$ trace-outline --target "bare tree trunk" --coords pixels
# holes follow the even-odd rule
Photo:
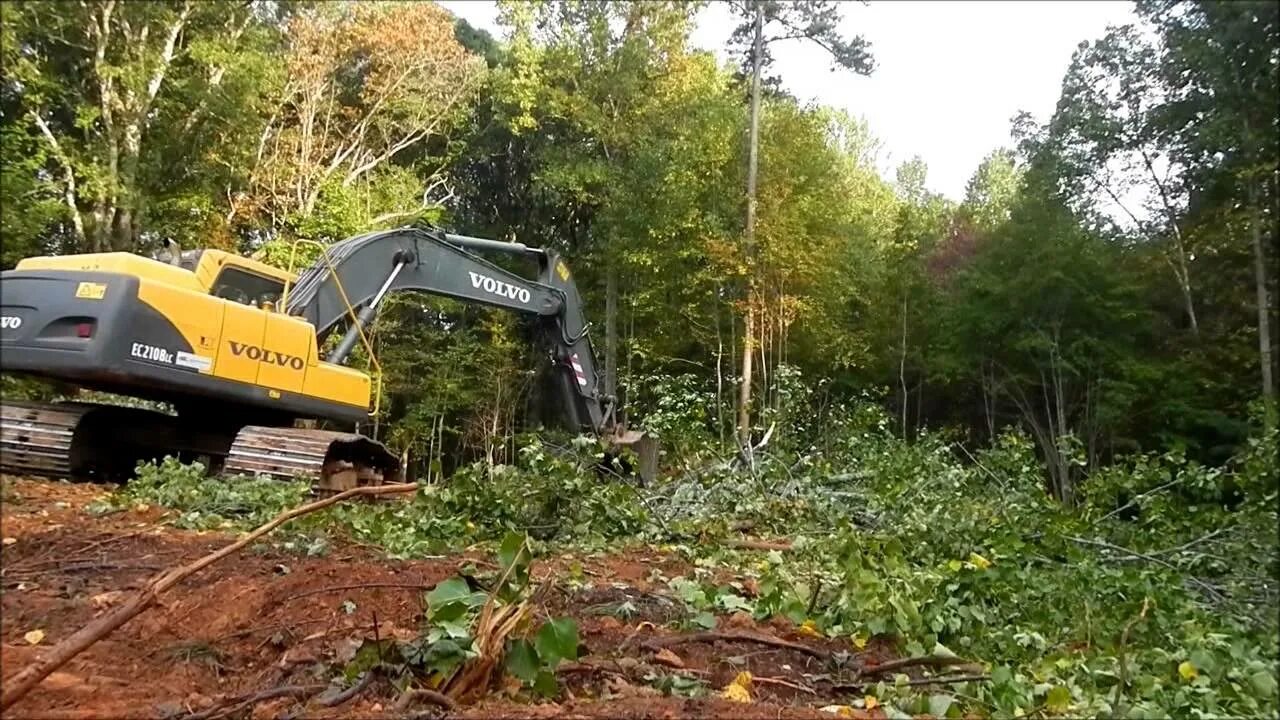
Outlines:
[[[768,360],[769,334],[769,315],[765,312],[766,300],[762,296],[757,312],[756,321],[760,336],[756,344],[759,351],[759,368],[761,396],[759,405],[762,409],[771,407]]]
[[[904,290],[902,301],[902,322],[901,345],[899,372],[899,378],[901,397],[901,426],[902,438],[907,439],[907,415],[908,393],[905,376],[905,364],[907,352],[907,296]]]
[[[1266,405],[1267,423],[1273,422],[1275,395],[1271,349],[1270,314],[1270,302],[1267,283],[1266,253],[1262,241],[1261,221],[1258,204],[1256,183],[1250,182],[1248,191],[1251,209],[1251,241],[1254,259],[1259,347],[1263,398]]]
[[[995,435],[994,429],[995,425],[995,374],[993,368],[988,376],[988,369],[984,360],[983,366],[979,369],[982,374],[982,387],[984,407],[984,413],[987,425],[988,435],[988,442],[993,442]]]
[[[616,396],[617,388],[617,350],[618,340],[617,323],[618,301],[618,286],[617,265],[615,255],[611,248],[606,248],[606,294],[605,327],[604,390],[607,395]]]
[[[723,410],[723,377],[722,364],[724,344],[721,335],[721,330],[719,309],[717,308],[715,315],[717,339],[716,364],[716,379],[717,383],[716,404],[716,410],[717,428],[719,433],[721,446],[725,441],[725,426]]]
[[[756,294],[755,269],[753,261],[755,249],[756,193],[757,185],[761,66],[763,45],[763,8],[757,4],[754,9],[755,21],[752,82],[751,87],[749,151],[747,181],[747,209],[745,233],[745,251],[748,257],[749,273],[746,314],[743,338],[742,372],[739,401],[738,425],[739,445],[750,448],[750,411],[752,368],[752,345],[755,333]]]
[[[1178,219],[1164,184],[1160,179],[1147,152],[1142,152],[1142,157],[1148,172],[1157,188],[1166,217],[1173,234],[1175,255],[1174,271],[1182,293],[1190,327],[1194,336],[1199,334],[1198,321],[1193,299],[1185,242],[1178,223]]]
[[[743,337],[742,372],[740,383],[738,421],[738,437],[740,446],[749,449],[751,440],[750,423],[751,380],[753,355],[752,348],[754,335],[755,313],[752,307],[753,299],[749,297],[748,301],[749,305],[746,313]]]
[[[63,199],[68,209],[78,246],[77,250],[85,250],[87,241],[82,217],[77,205],[77,186],[74,170],[69,158],[65,154],[60,144],[45,121],[37,110],[31,110],[31,117],[43,136],[50,145],[54,155],[62,166],[64,174]]]

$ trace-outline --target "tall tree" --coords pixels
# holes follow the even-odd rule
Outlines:
[[[1270,409],[1267,415],[1274,422],[1276,352],[1273,250],[1277,241],[1280,181],[1280,118],[1274,110],[1280,102],[1280,11],[1274,3],[1245,1],[1231,3],[1161,0],[1139,0],[1137,12],[1154,25],[1162,41],[1158,75],[1171,96],[1164,117],[1166,135],[1171,138],[1180,161],[1192,168],[1196,183],[1204,189],[1214,185],[1230,189],[1221,204],[1242,220],[1224,225],[1238,229],[1233,241],[1249,247],[1252,257],[1258,363],[1262,395]],[[1205,221],[1221,228],[1224,217],[1201,202],[1196,209]]]
[[[761,74],[771,61],[768,49],[772,43],[794,39],[813,42],[830,53],[835,68],[843,68],[867,76],[875,69],[868,43],[860,36],[845,39],[838,30],[839,4],[830,0],[804,0],[800,2],[782,2],[778,0],[736,0],[730,5],[742,20],[731,37],[731,44],[750,47],[747,53],[751,63],[746,211],[743,254],[750,269],[744,303],[744,326],[737,428],[739,444],[746,458],[750,461],[751,441],[751,396],[753,345],[756,332],[755,326],[761,300],[755,271],[756,257],[755,228],[756,220]]]
[[[17,4],[4,12],[5,33],[23,49],[6,68],[9,76],[20,85],[21,118],[42,141],[52,184],[58,187],[76,245],[85,250],[130,250],[139,244],[152,199],[169,188],[150,186],[144,166],[154,158],[154,136],[179,135],[204,111],[211,96],[219,91],[226,59],[263,52],[262,20],[255,6],[240,2],[170,2],[136,3],[96,0],[76,4],[37,2]],[[244,123],[245,117],[224,115],[220,120],[232,125]],[[165,112],[166,103],[182,105],[182,113]]]
[[[1167,246],[1166,258],[1182,297],[1191,334],[1200,334],[1191,269],[1192,249],[1188,247],[1183,225],[1188,193],[1183,175],[1187,167],[1173,154],[1168,136],[1160,131],[1160,113],[1167,100],[1167,89],[1159,82],[1158,51],[1135,25],[1113,28],[1098,42],[1083,43],[1074,56],[1050,130],[1063,160],[1071,165],[1076,187],[1076,199],[1089,203],[1099,219],[1120,215],[1122,223],[1146,242]]]
[[[1009,219],[1012,204],[1019,189],[1021,171],[1017,166],[1015,154],[1012,150],[1001,148],[993,151],[984,158],[966,186],[966,194],[961,209],[964,215],[979,228],[989,231],[998,227]]]
[[[382,223],[403,222],[439,206],[444,195],[442,170],[447,136],[460,120],[484,77],[485,60],[467,51],[454,37],[454,18],[433,2],[341,3],[320,4],[293,16],[287,27],[288,52],[284,60],[286,76],[278,104],[258,136],[256,157],[247,191],[234,197],[231,213],[267,218],[270,228],[317,236],[340,236]]]

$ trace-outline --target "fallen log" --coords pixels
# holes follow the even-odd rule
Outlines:
[[[718,632],[701,632],[684,635],[677,635],[650,640],[644,643],[643,647],[655,651],[661,648],[673,645],[695,642],[713,642],[718,640],[751,642],[801,652],[819,659],[826,659],[830,656],[826,651],[774,637],[752,633],[728,631]]]
[[[793,549],[791,542],[787,540],[775,541],[744,539],[731,539],[724,542],[726,546],[737,549],[744,549],[768,551],[789,551]]]
[[[953,656],[937,655],[927,655],[902,658],[867,667],[860,668],[858,675],[879,675],[911,667],[927,667],[938,669],[946,667],[975,665],[972,661]]]
[[[973,675],[961,675],[945,677],[938,677],[908,680],[903,682],[902,686],[917,686],[940,685],[969,682],[985,682],[991,678],[986,674],[975,674]],[[857,683],[837,684],[832,686],[833,690],[839,692],[859,693],[876,684],[874,681]]]
[[[243,548],[292,519],[320,510],[352,497],[384,495],[411,492],[418,488],[416,483],[353,488],[323,499],[286,511],[233,543],[202,557],[191,563],[168,570],[155,577],[123,604],[85,626],[53,647],[45,657],[15,674],[0,692],[0,711],[4,711],[25,696],[49,675],[74,657],[154,604],[162,593],[188,577]]]

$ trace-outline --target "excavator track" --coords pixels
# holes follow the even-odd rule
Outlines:
[[[16,475],[33,475],[58,478],[72,478],[72,443],[75,430],[80,421],[94,407],[86,405],[7,402],[0,406],[0,473]]]
[[[304,478],[311,479],[314,489],[323,492],[337,492],[359,486],[400,482],[402,475],[399,459],[384,446],[362,435],[315,429],[246,426],[239,431],[230,449],[222,470],[229,474],[264,475],[285,480]]]
[[[400,482],[403,476],[399,459],[381,444],[358,434],[288,427],[245,426],[235,433],[208,427],[159,412],[121,406],[70,402],[51,403],[11,402],[0,404],[0,473],[7,474],[94,481],[127,482],[139,460],[157,460],[171,454],[185,461],[199,460],[215,474],[263,475],[281,480],[308,479],[318,493],[324,494],[361,486]]]

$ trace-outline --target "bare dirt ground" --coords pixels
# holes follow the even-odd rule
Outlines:
[[[366,637],[406,636],[420,627],[424,591],[469,563],[484,564],[486,557],[476,554],[393,562],[362,546],[339,544],[322,557],[308,558],[276,551],[261,543],[212,566],[163,595],[160,606],[148,610],[65,665],[5,713],[12,718],[145,718],[216,717],[227,699],[288,685],[324,684]],[[657,647],[675,631],[663,626],[680,614],[654,570],[670,577],[689,570],[679,560],[641,547],[622,555],[535,559],[533,576],[554,586],[543,598],[538,617],[573,616],[587,654],[559,669],[562,693],[556,701],[533,702],[499,686],[481,702],[448,711],[420,705],[413,709],[422,716],[562,718],[833,718],[820,707],[848,703],[854,698],[834,692],[828,679],[831,652],[855,652],[849,641],[807,637],[784,621],[759,626],[747,616],[721,617],[720,630],[755,633],[807,646],[802,650],[738,640],[687,642]],[[166,526],[162,509],[133,510],[95,517],[83,508],[108,491],[107,487],[6,477],[0,518],[2,605],[0,623],[0,669],[6,679],[164,569],[194,559],[230,542],[230,535],[183,531]],[[397,691],[380,680],[338,707],[321,708],[314,698],[274,698],[222,717],[266,718],[407,717],[393,711]],[[672,672],[704,681],[712,692],[698,700],[660,693],[652,677]],[[743,669],[753,674],[750,705],[715,697]],[[851,660],[862,667],[883,661],[892,651],[874,642]],[[562,581],[570,564],[580,564],[589,586],[570,589]],[[635,611],[625,620],[600,611],[627,601]],[[881,711],[847,708],[842,717],[883,717]],[[35,645],[25,637],[34,629],[44,634]]]

